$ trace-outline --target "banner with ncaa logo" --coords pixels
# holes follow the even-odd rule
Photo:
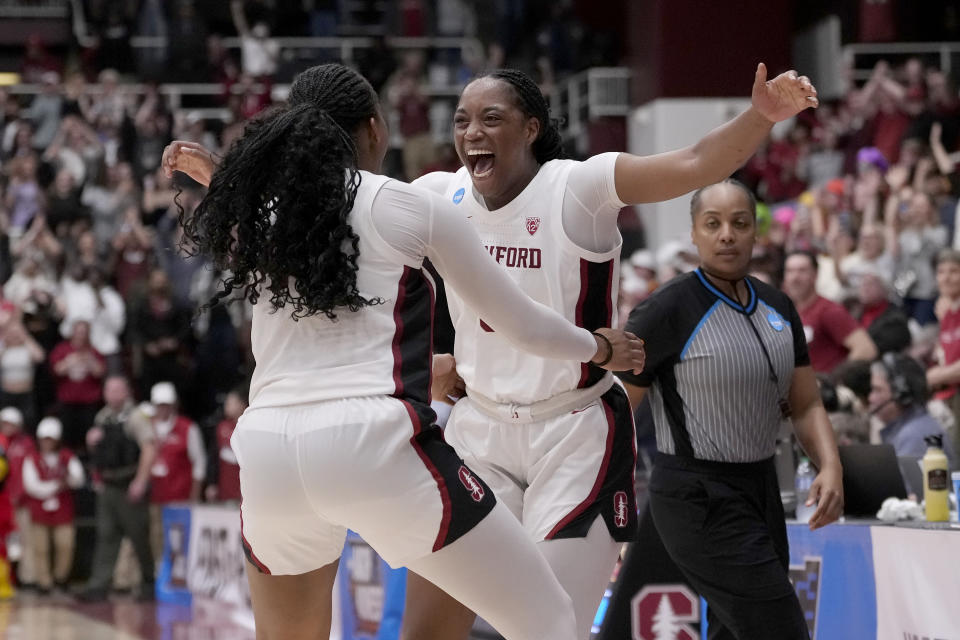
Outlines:
[[[901,639],[960,640],[960,533],[953,531],[918,530],[900,527],[874,527],[872,531],[877,597],[877,639]]]
[[[399,636],[405,597],[406,569],[391,569],[361,537],[350,530],[338,568],[338,578],[340,593],[341,640],[396,640]]]
[[[242,548],[240,521],[239,513],[235,507],[198,505],[192,507],[189,541],[187,585],[194,596],[227,602],[246,607],[250,606],[249,586],[245,575],[245,558]]]
[[[814,640],[872,640],[891,637],[876,634],[877,605],[874,582],[873,554],[871,550],[871,527],[866,525],[836,524],[811,532],[806,524],[787,524],[790,552],[789,574]]]

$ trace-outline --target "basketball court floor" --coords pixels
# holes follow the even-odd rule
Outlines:
[[[195,602],[193,607],[155,603],[141,603],[128,596],[118,596],[103,603],[91,604],[79,603],[68,597],[41,597],[30,594],[20,594],[13,600],[0,603],[0,638],[6,640],[254,640],[253,622],[251,613],[216,602],[205,603]]]

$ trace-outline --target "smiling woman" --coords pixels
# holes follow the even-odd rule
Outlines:
[[[455,147],[471,176],[474,188],[483,198],[488,209],[498,209],[511,201],[524,190],[544,163],[563,157],[562,141],[555,125],[549,117],[548,105],[542,93],[529,77],[515,70],[501,69],[472,82],[464,91],[454,117]]]

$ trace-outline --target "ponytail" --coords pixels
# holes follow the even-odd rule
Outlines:
[[[294,320],[321,314],[336,320],[336,308],[352,311],[383,301],[363,297],[356,288],[359,239],[348,221],[361,179],[357,167],[357,148],[350,134],[364,118],[376,116],[376,103],[370,88],[369,103],[349,112],[353,119],[337,113],[348,95],[341,91],[329,92],[331,74],[359,85],[361,89],[370,87],[357,73],[339,65],[325,65],[307,70],[295,80],[290,103],[249,124],[241,138],[235,142],[212,177],[207,194],[190,217],[180,211],[185,239],[195,247],[194,252],[208,254],[217,268],[230,272],[208,307],[235,295],[255,305],[262,294],[268,296],[272,309],[288,311]],[[317,88],[338,99],[327,104],[317,99]]]

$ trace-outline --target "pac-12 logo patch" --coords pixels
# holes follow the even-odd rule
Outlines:
[[[458,472],[459,479],[463,485],[471,495],[474,501],[479,502],[484,498],[485,492],[483,487],[477,479],[466,466],[461,465]]]
[[[628,510],[629,506],[627,494],[623,491],[617,491],[614,496],[614,524],[619,528],[626,528],[628,521]]]
[[[541,220],[539,217],[526,217],[526,229],[530,235],[534,235],[539,228]]]
[[[452,200],[455,204],[459,204],[462,200],[465,194],[465,189],[461,187],[461,188],[456,191],[453,196]]]
[[[767,316],[767,320],[770,326],[775,330],[779,332],[783,331],[785,327],[785,321],[779,314],[774,311],[770,311]]]

